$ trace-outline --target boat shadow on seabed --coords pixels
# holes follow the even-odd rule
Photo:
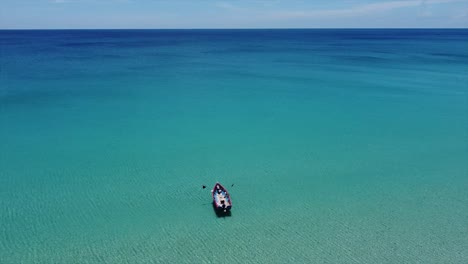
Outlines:
[[[217,208],[213,202],[212,205],[212,206],[215,213],[218,218],[231,217],[231,211],[229,210],[228,209],[225,213],[224,210],[218,209]]]

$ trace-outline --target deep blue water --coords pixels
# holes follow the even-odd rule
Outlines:
[[[464,263],[468,261],[468,176],[468,29],[289,29],[285,30],[106,30],[0,31],[0,235],[0,263],[213,263],[221,256],[228,263]],[[233,211],[231,217],[217,218],[209,204],[211,195],[201,184],[212,185],[217,181],[232,187]]]

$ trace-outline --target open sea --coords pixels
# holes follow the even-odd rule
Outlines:
[[[468,263],[468,29],[368,29],[344,30],[338,29],[298,30],[104,30],[0,31],[0,264],[90,263],[459,263]],[[234,202],[231,217],[217,217],[213,210],[210,190],[217,180],[226,185]]]

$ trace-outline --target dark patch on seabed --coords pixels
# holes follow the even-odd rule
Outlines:
[[[225,212],[221,210],[218,210],[212,202],[212,206],[216,216],[219,218],[231,217],[232,215],[232,214],[230,210]]]

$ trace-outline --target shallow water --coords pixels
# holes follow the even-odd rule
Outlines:
[[[468,262],[468,179],[467,175],[468,145],[468,30],[129,30],[85,31],[0,31],[0,223],[0,263],[210,263],[221,260],[231,263],[463,263]],[[209,189],[201,189],[202,184],[212,186],[217,180],[229,187],[233,202],[232,217],[219,218],[214,214]]]

